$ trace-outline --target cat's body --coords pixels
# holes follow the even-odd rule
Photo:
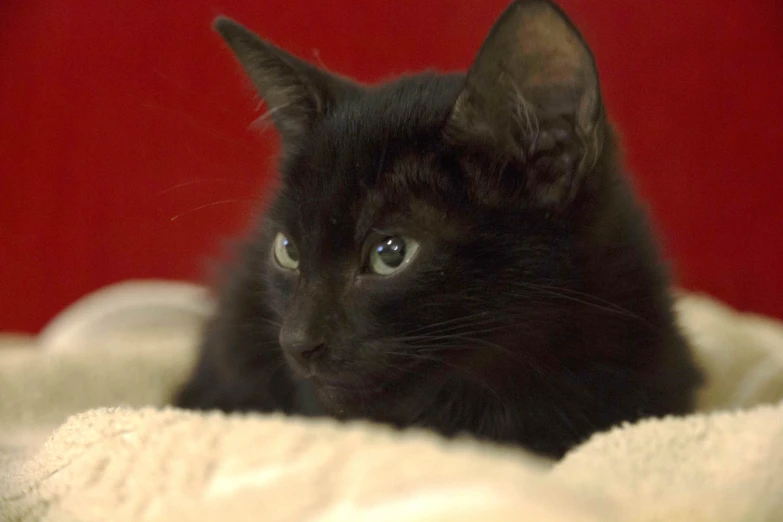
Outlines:
[[[689,411],[699,377],[673,316],[666,278],[643,213],[635,202],[616,159],[613,133],[605,120],[592,58],[573,27],[556,7],[543,0],[516,1],[496,25],[468,75],[422,74],[372,88],[360,87],[295,60],[228,20],[216,24],[264,95],[285,144],[280,193],[254,235],[248,239],[227,278],[215,317],[207,329],[198,367],[175,401],[184,407],[268,411],[369,419],[401,426],[422,426],[447,435],[464,432],[488,439],[521,445],[544,455],[559,456],[591,434],[627,420]],[[526,42],[524,53],[515,49],[517,39]]]

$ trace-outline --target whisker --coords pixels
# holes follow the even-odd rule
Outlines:
[[[154,196],[158,197],[178,189],[202,183],[211,182],[229,182],[235,184],[240,183],[236,180],[228,178],[201,178],[203,179],[192,180],[185,182],[177,184],[158,193]]]
[[[511,328],[519,325],[509,322],[509,319],[514,316],[509,315],[509,316],[502,318],[494,317],[481,320],[467,321],[461,324],[448,326],[447,327],[425,332],[414,336],[408,335],[403,337],[408,339],[421,336],[438,335],[448,334],[450,332],[455,332],[455,334],[460,334],[459,330],[466,328],[473,328],[502,322],[506,324],[498,324],[498,326],[489,330],[481,330],[482,332],[486,332],[503,328]],[[471,333],[469,332],[461,332],[464,333]]]
[[[615,303],[594,295],[569,288],[546,285],[538,283],[530,283],[522,281],[516,281],[512,283],[519,286],[524,286],[533,289],[543,289],[560,292],[564,292],[591,299],[615,309],[633,314],[631,311]]]
[[[447,343],[438,343],[437,345],[427,346],[423,349],[419,348],[415,351],[419,353],[430,353],[468,351],[483,351],[488,350],[497,352],[506,356],[512,360],[525,366],[529,365],[530,361],[519,354],[511,351],[501,346],[494,343],[483,343],[476,339],[458,339],[463,342]],[[470,344],[470,342],[476,343],[482,346],[476,346],[476,344]]]
[[[184,216],[203,209],[218,205],[231,203],[244,202],[248,202],[248,199],[236,198],[221,200],[202,205],[176,215],[170,218],[172,222]]]
[[[271,325],[277,328],[282,328],[282,323],[266,318],[262,317],[261,317],[258,320]]]
[[[481,375],[468,369],[443,360],[440,358],[429,357],[425,354],[405,352],[397,352],[392,351],[385,354],[401,357],[427,361],[440,363],[467,375],[473,379],[470,380],[480,385],[492,392],[499,402],[503,402],[501,396],[497,390],[483,379]]]
[[[417,328],[403,332],[401,335],[405,336],[439,326],[443,325],[447,325],[456,322],[461,321],[465,321],[472,318],[477,317],[483,317],[492,312],[485,311],[477,313],[459,317],[453,318],[446,320],[433,323]]]
[[[253,131],[260,132],[267,130],[269,128],[275,113],[288,108],[292,104],[287,104],[272,108],[267,108],[267,111],[263,113],[252,121],[249,125],[248,128]]]
[[[649,327],[652,331],[657,332],[658,330],[654,325],[639,315],[614,303],[602,299],[598,297],[565,288],[551,287],[544,285],[532,284],[521,282],[511,282],[511,284],[543,292],[550,295],[598,309],[607,312],[637,320]],[[603,304],[596,303],[567,294],[566,292],[575,293],[580,296],[589,298],[598,301]]]

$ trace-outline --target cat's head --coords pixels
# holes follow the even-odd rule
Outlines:
[[[312,379],[328,408],[347,416],[362,410],[387,408],[392,419],[394,404],[370,399],[383,391],[383,397],[424,404],[447,382],[473,383],[479,388],[492,378],[496,383],[510,370],[544,364],[554,347],[573,333],[569,325],[580,318],[569,304],[584,289],[583,250],[591,225],[601,211],[611,154],[595,63],[582,37],[561,10],[547,0],[520,0],[511,4],[488,35],[467,75],[420,74],[377,86],[364,86],[315,67],[262,40],[230,19],[218,19],[216,27],[235,53],[268,106],[268,116],[284,138],[280,188],[259,238],[269,308],[280,317],[280,343],[294,372]]]

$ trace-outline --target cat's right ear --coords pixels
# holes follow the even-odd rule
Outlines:
[[[309,131],[316,122],[322,118],[341,95],[358,87],[349,81],[320,69],[263,40],[242,25],[226,17],[218,17],[214,22],[213,27],[225,40],[249,76],[267,106],[267,114],[283,137],[284,143],[296,141]]]

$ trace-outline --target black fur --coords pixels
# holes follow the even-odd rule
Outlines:
[[[200,362],[174,403],[188,408],[270,411],[374,420],[402,427],[420,425],[448,435],[464,432],[557,457],[595,432],[642,417],[689,412],[699,375],[674,321],[667,278],[643,214],[621,174],[612,133],[604,115],[593,58],[575,28],[556,6],[545,0],[521,0],[513,3],[499,20],[467,75],[422,74],[367,88],[314,68],[261,40],[234,22],[222,18],[215,23],[267,101],[272,119],[285,138],[279,194],[256,231],[247,241],[222,290],[217,313],[206,331]],[[380,239],[398,234],[417,239],[421,247],[409,264],[390,276],[367,273],[368,249]],[[322,344],[318,358],[305,370],[280,347],[281,328]],[[275,262],[271,247],[279,231],[292,240],[299,252],[299,269],[286,271]]]

